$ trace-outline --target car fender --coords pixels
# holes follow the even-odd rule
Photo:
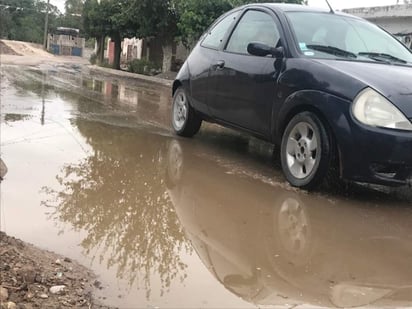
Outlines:
[[[183,86],[189,95],[191,94],[190,87],[190,72],[189,68],[188,61],[185,61],[183,65],[179,71],[173,83],[172,90],[172,96],[173,96],[178,87]]]
[[[336,141],[339,153],[341,168],[343,169],[345,165],[346,159],[351,157],[350,151],[353,149],[352,128],[353,121],[351,121],[350,108],[351,102],[347,100],[325,92],[314,90],[299,90],[288,96],[277,112],[274,123],[274,142],[280,146],[283,133],[290,120],[297,114],[304,111],[310,111],[316,114],[325,125],[331,132]]]
[[[299,90],[288,96],[284,102],[276,113],[274,124],[275,134],[276,139],[281,139],[284,130],[291,119],[298,113],[304,111],[312,111],[318,114],[322,119],[320,120],[327,121],[326,125],[335,130],[336,125],[341,127],[345,130],[350,130],[350,127],[346,117],[350,117],[349,113],[351,101],[349,101],[327,93],[322,91],[314,90]],[[345,121],[342,124],[342,115]]]

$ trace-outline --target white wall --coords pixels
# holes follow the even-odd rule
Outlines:
[[[412,18],[408,17],[395,17],[391,18],[387,18],[371,19],[368,20],[380,26],[389,32],[393,34],[402,33],[412,33]]]
[[[404,5],[396,5],[376,7],[367,7],[351,9],[346,9],[342,11],[362,18],[368,19],[375,18],[398,17],[412,17],[412,4],[408,4]]]

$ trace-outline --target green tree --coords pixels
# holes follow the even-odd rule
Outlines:
[[[80,30],[80,35],[83,36],[84,34],[84,29],[82,19],[83,12],[84,2],[83,0],[66,0],[65,3],[65,13],[62,17],[59,22],[60,26],[64,27],[75,28]]]
[[[97,64],[99,65],[103,63],[104,57],[104,44],[105,38],[107,34],[107,18],[106,14],[104,10],[103,4],[101,4],[96,0],[86,0],[84,4],[83,11],[83,24],[85,33],[87,38],[95,38],[97,43]]]
[[[178,18],[174,0],[134,0],[129,1],[128,16],[128,20],[135,20],[136,33],[138,37],[143,38],[156,37],[162,41],[163,57],[163,63],[162,67],[164,72],[170,70],[172,55],[172,47],[176,37],[178,34],[178,30],[177,26]]]
[[[0,32],[1,38],[39,43],[43,42],[44,21],[47,5],[44,1],[36,0],[0,0]],[[49,9],[49,30],[55,27],[60,14],[59,10],[54,6],[50,4]]]
[[[82,0],[66,0],[65,3],[65,13],[68,14],[76,14],[81,15],[83,11],[84,1]]]
[[[168,71],[171,65],[173,45],[177,39],[188,45],[192,44],[218,16],[236,6],[250,2],[245,0],[117,0],[85,0],[83,15],[85,32],[87,36],[96,38],[98,45],[98,63],[103,62],[103,44],[105,36],[110,36],[115,44],[115,59],[113,67],[119,70],[120,66],[121,39],[136,36],[142,38],[150,38],[155,37],[161,40],[163,52],[163,71]],[[289,0],[284,2],[303,3],[303,0]],[[257,2],[268,2],[263,0]]]
[[[179,38],[182,42],[182,43],[188,47],[195,42],[210,24],[223,13],[233,8],[233,5],[226,0],[182,0],[180,1],[176,1],[179,18],[177,25],[179,32]]]
[[[196,42],[203,32],[211,25],[213,21],[225,12],[235,7],[252,2],[256,3],[279,2],[305,4],[305,0],[280,0],[276,1],[260,0],[183,0],[175,0],[177,11],[179,16],[179,20],[177,24],[178,30],[180,35],[179,39],[183,42],[184,45],[189,46]]]
[[[109,36],[113,41],[115,45],[115,54],[113,68],[120,69],[121,42],[123,38],[134,36],[136,33],[135,17],[129,14],[128,10],[130,1],[126,0],[115,1],[117,0],[103,0],[99,1],[95,0],[86,0],[84,4],[83,15],[84,29],[87,37],[92,37],[96,38],[98,46],[97,56],[97,63],[99,64],[103,62],[104,41],[106,36]]]
[[[109,29],[108,34],[114,43],[114,59],[113,68],[120,69],[121,43],[124,38],[136,36],[137,25],[137,21],[135,16],[129,14],[130,0],[110,0],[107,4],[111,13],[109,17],[111,27]]]

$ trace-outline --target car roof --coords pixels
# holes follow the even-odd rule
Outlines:
[[[328,12],[331,10],[326,10],[326,9],[309,6],[300,4],[296,4],[276,3],[261,3],[261,5],[275,9],[280,10],[285,12],[290,11],[319,12]]]
[[[271,9],[275,11],[290,12],[304,12],[325,13],[330,13],[329,9],[314,7],[306,5],[300,4],[275,3],[252,3],[243,7],[254,6],[263,6]],[[358,19],[362,19],[361,18],[342,12],[338,11],[334,11],[334,14],[342,16],[346,16],[351,17]]]

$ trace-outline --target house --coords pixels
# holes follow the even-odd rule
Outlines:
[[[79,29],[70,28],[62,27],[58,27],[54,33],[48,34],[47,46],[47,50],[52,53],[56,55],[73,56],[77,56],[82,57],[84,52],[85,44],[85,39],[79,36]]]
[[[375,7],[368,7],[349,9],[342,10],[346,13],[360,17],[376,24],[394,35],[406,45],[410,48],[412,48],[412,4],[403,4],[399,5],[395,5]]]
[[[125,65],[129,62],[135,59],[146,59],[157,64],[161,67],[163,59],[162,41],[160,39],[151,37],[153,38],[140,39],[136,38],[126,38],[122,41],[121,64]],[[190,51],[181,44],[179,43],[174,43],[172,50],[172,64],[171,71],[177,71],[180,67],[180,66],[189,55]],[[114,61],[114,42],[108,39],[106,57],[111,65]]]

